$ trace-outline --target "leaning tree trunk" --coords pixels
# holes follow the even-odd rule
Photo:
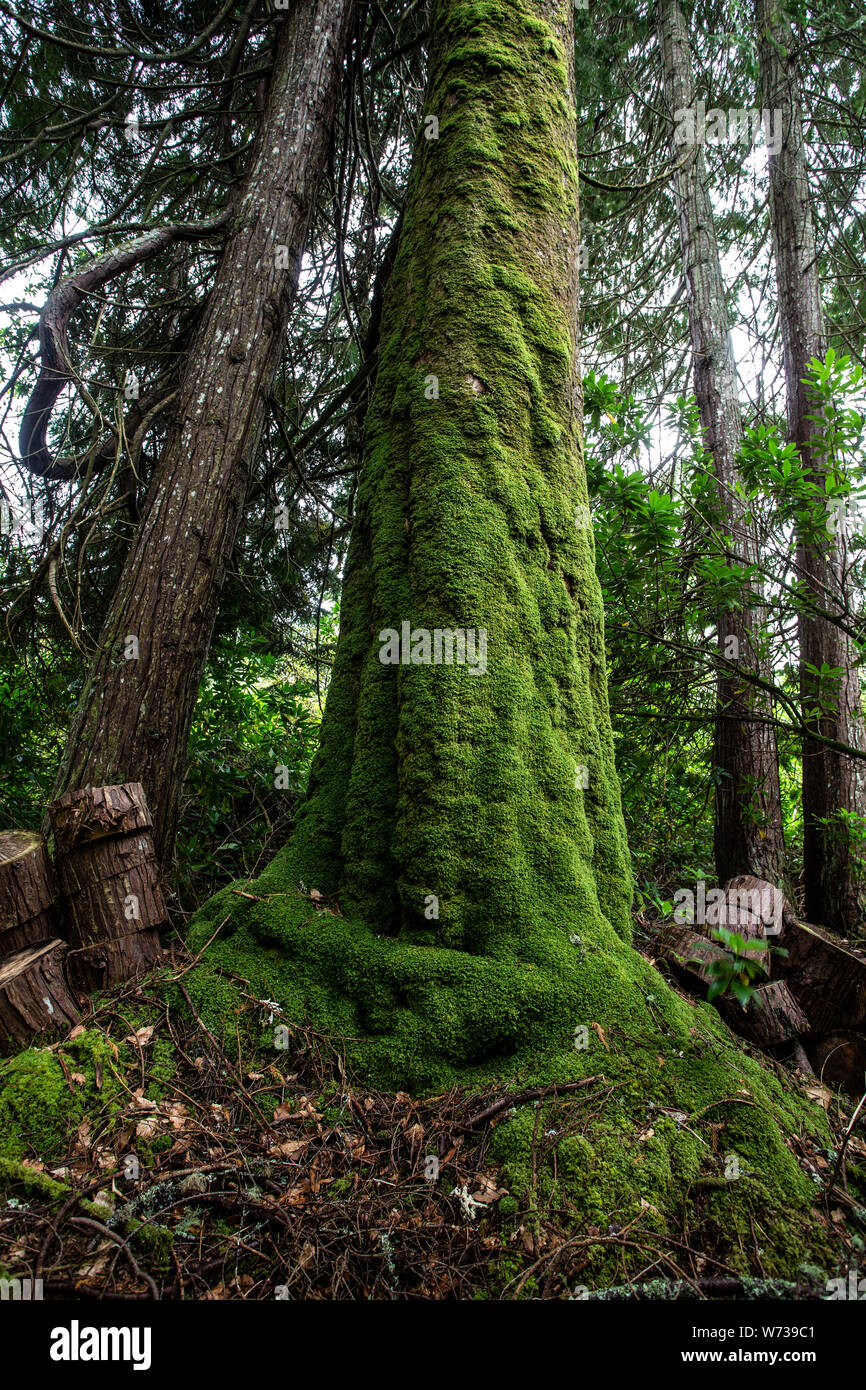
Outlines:
[[[779,884],[784,874],[784,844],[776,741],[769,699],[749,681],[749,675],[767,676],[760,594],[750,589],[745,594],[742,610],[723,609],[719,614],[718,649],[724,668],[718,673],[714,757],[717,778],[715,796],[715,862],[719,882],[747,872]],[[689,149],[673,144],[680,239],[688,294],[690,330],[694,357],[694,382],[706,446],[712,458],[724,530],[729,539],[731,564],[756,568],[760,557],[756,527],[744,519],[744,507],[736,492],[738,477],[737,456],[743,436],[735,366],[714,217],[707,191],[704,151],[700,143]],[[661,12],[659,38],[663,64],[666,102],[671,114],[694,104],[693,61],[679,0],[665,0]]]
[[[267,103],[252,163],[204,315],[184,368],[172,433],[152,478],[138,532],[123,568],[71,730],[53,794],[88,785],[141,781],[153,816],[155,841],[163,865],[171,859],[190,724],[222,587],[243,510],[270,389],[278,366],[305,238],[332,127],[352,0],[298,0],[280,29]]]
[[[800,88],[791,27],[779,0],[755,0],[760,44],[761,92],[763,109],[781,112],[782,148],[769,154],[770,208],[786,381],[789,432],[813,481],[822,484],[822,454],[814,445],[823,428],[820,409],[804,381],[810,359],[824,356],[827,348],[818,273],[815,228],[811,207],[803,136]],[[845,610],[845,557],[842,527],[834,534],[801,536],[797,551],[797,570],[807,598],[799,614],[800,682],[804,724],[809,731],[856,749],[866,749],[856,657],[851,641],[831,619]],[[805,910],[808,917],[844,934],[862,925],[862,887],[858,880],[856,859],[839,814],[865,812],[863,763],[806,735],[803,744],[803,785]],[[822,666],[841,671],[841,679],[818,676]]]

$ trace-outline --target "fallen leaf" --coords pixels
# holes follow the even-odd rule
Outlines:
[[[499,1187],[494,1179],[488,1175],[482,1174],[476,1177],[477,1190],[470,1192],[472,1200],[483,1205],[490,1204],[507,1195],[507,1189]]]
[[[157,1102],[146,1098],[143,1093],[143,1088],[139,1087],[133,1094],[133,1099],[138,1108],[150,1111],[156,1111],[158,1108]]]
[[[823,1106],[825,1109],[829,1109],[832,1098],[832,1093],[828,1088],[818,1083],[805,1087],[805,1092],[807,1096]]]
[[[308,1146],[308,1142],[297,1140],[288,1140],[280,1144],[272,1146],[268,1148],[268,1154],[273,1157],[281,1157],[289,1159],[293,1158],[304,1151]]]

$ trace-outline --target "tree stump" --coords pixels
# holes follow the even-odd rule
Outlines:
[[[64,971],[65,942],[52,940],[41,944],[25,948],[0,963],[0,1051],[8,1053],[28,1044],[34,1034],[50,1030],[65,1031],[78,1021],[78,1011],[69,991]]]
[[[56,845],[58,858],[65,858],[73,851],[91,842],[105,838],[152,830],[152,821],[141,783],[128,783],[120,785],[90,788],[65,793],[49,805],[49,812]]]
[[[809,1037],[817,1039],[837,1030],[851,1029],[866,1032],[866,959],[861,952],[809,923],[795,922],[785,932],[786,958],[780,958],[774,972],[783,977],[809,1020]]]
[[[759,1046],[765,1049],[796,1040],[809,1033],[809,1021],[784,981],[778,980],[757,986],[745,1010],[730,998],[719,999],[720,1011],[732,1027],[743,1033]]]
[[[9,831],[0,833],[0,961],[28,946],[40,944],[57,936],[57,885],[53,866],[42,835],[31,831]]]
[[[770,1048],[808,1035],[810,1026],[809,1020],[784,981],[778,980],[757,985],[745,1009],[729,996],[718,997],[715,1002],[719,1011],[731,1027],[762,1048]],[[708,967],[715,961],[724,959],[727,953],[722,946],[684,926],[667,924],[663,929],[660,941],[661,954],[690,991],[705,998],[713,979]]]
[[[69,968],[76,983],[89,991],[140,977],[159,961],[158,928],[167,918],[151,833],[152,824],[141,784],[129,783],[116,786],[91,788],[66,793],[48,806],[55,838],[59,879],[69,922],[70,953]]]
[[[664,925],[661,931],[659,945],[661,954],[689,990],[704,997],[713,981],[707,967],[714,961],[723,959],[727,954],[719,944],[687,927],[675,923]]]
[[[768,882],[751,875],[743,875],[729,879],[722,890],[725,902],[714,901],[706,907],[704,931],[708,934],[721,926],[736,932],[747,940],[763,938],[779,938],[795,920],[793,909],[781,890]]]

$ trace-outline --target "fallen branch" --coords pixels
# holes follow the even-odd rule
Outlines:
[[[464,1124],[465,1128],[472,1129],[508,1109],[537,1100],[555,1098],[561,1094],[575,1091],[593,1083],[606,1080],[603,1075],[594,1075],[575,1082],[554,1084],[547,1087],[530,1089],[512,1096],[506,1096],[485,1108]]]

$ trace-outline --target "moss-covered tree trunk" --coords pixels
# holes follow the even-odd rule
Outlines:
[[[382,322],[379,374],[367,426],[366,460],[345,580],[342,629],[312,788],[295,839],[321,862],[320,887],[339,891],[341,906],[411,940],[491,954],[538,931],[557,933],[599,912],[627,933],[631,885],[607,705],[602,605],[595,573],[591,530],[581,525],[586,504],[576,323],[578,217],[569,6],[553,3],[474,4],[442,0],[433,9],[429,89],[400,245]],[[448,663],[449,639],[436,633],[466,632],[467,661]]]
[[[782,1140],[779,1123],[810,1126],[810,1116],[734,1046],[712,1008],[679,998],[628,942],[631,884],[607,707],[602,610],[585,507],[576,324],[577,187],[570,0],[433,0],[428,96],[394,272],[385,299],[378,375],[367,426],[366,456],[343,592],[341,632],[311,787],[291,842],[255,881],[223,890],[196,914],[189,939],[202,961],[188,976],[189,992],[211,1027],[236,1047],[239,1024],[267,1047],[282,1045],[272,1028],[305,1021],[339,1039],[352,1070],[387,1085],[421,1089],[520,1073],[550,1083],[601,1079],[609,1087],[580,1138],[559,1144],[552,1161],[575,1209],[587,1216],[616,1210],[620,1221],[680,1208],[700,1170],[707,1172],[726,1232],[747,1234],[751,1203],[795,1232],[813,1192]],[[489,1152],[512,1184],[538,1190],[536,1112],[525,1106],[495,1129]],[[757,1175],[753,1183],[725,1183],[704,1125],[724,1123],[725,1140]],[[655,1115],[692,1114],[697,1134]]]
[[[751,589],[741,608],[726,608],[719,614],[718,651],[723,667],[718,677],[714,753],[716,775],[714,845],[716,869],[720,882],[747,872],[780,884],[784,874],[784,846],[776,737],[770,719],[773,707],[765,695],[749,683],[749,674],[767,678],[760,594]],[[722,525],[729,540],[731,563],[746,569],[759,564],[759,542],[755,525],[744,518],[745,506],[736,493],[739,479],[737,457],[743,435],[736,373],[714,216],[707,190],[706,165],[701,144],[685,149],[674,144],[673,154],[677,164],[675,187],[684,272],[686,277],[696,393],[706,445],[717,480]],[[695,99],[692,55],[683,15],[677,0],[665,0],[660,12],[659,35],[668,113],[692,108]]]

